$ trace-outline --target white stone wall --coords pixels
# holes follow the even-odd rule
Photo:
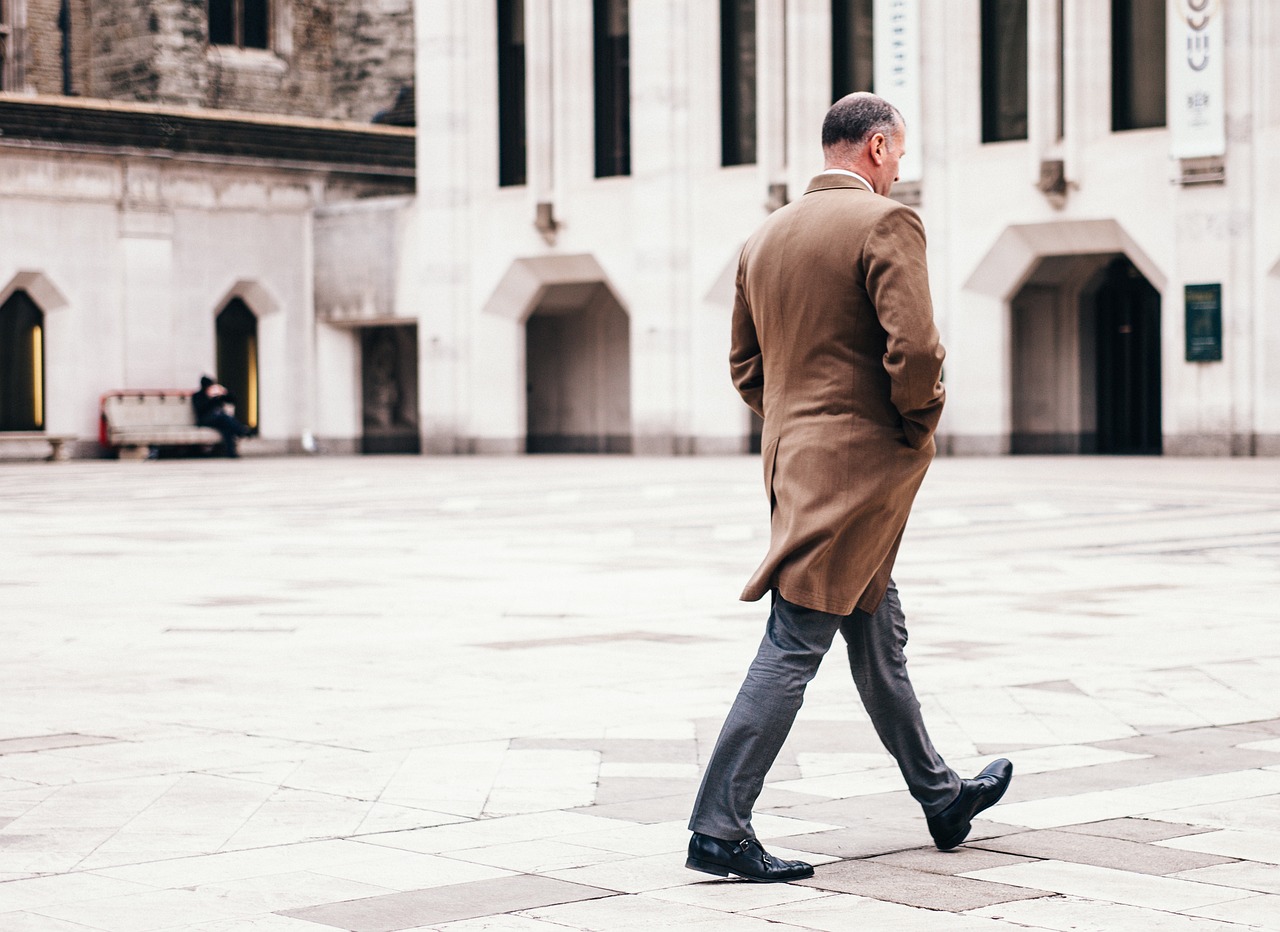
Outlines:
[[[28,291],[45,313],[46,430],[78,437],[77,455],[95,455],[99,398],[105,391],[133,388],[195,388],[201,374],[215,370],[215,317],[233,297],[241,297],[258,317],[262,450],[291,450],[315,423],[311,227],[314,192],[309,180],[278,173],[124,156],[114,157],[7,151],[0,154],[0,229],[8,231],[0,258],[0,300],[19,287]]]
[[[419,198],[406,303],[419,315],[425,450],[521,450],[526,425],[523,321],[532,308],[500,287],[517,261],[583,255],[596,262],[630,316],[632,433],[639,452],[723,451],[743,448],[749,419],[728,384],[726,358],[732,268],[739,246],[764,216],[769,185],[783,182],[794,199],[819,167],[818,128],[829,99],[829,7],[826,0],[759,0],[759,163],[721,169],[717,5],[687,0],[635,0],[631,7],[632,176],[593,178],[591,4],[558,0],[527,0],[529,185],[498,189],[494,4],[452,0],[418,7]],[[958,453],[1008,450],[1012,425],[1014,369],[1009,302],[1042,255],[1123,252],[1162,294],[1163,448],[1170,453],[1280,453],[1280,148],[1280,9],[1263,2],[1228,2],[1226,184],[1179,186],[1166,128],[1115,133],[1110,128],[1109,0],[1065,0],[1065,138],[1056,139],[1056,21],[1045,4],[1031,3],[1030,139],[985,145],[981,141],[979,0],[921,0],[923,117],[908,133],[909,158],[923,161],[920,208],[928,233],[936,311],[948,350],[944,448]],[[1224,360],[1218,364],[1184,361],[1183,286],[1197,281],[1223,283]],[[1063,159],[1071,186],[1063,204],[1036,189],[1043,159]],[[533,226],[536,203],[551,202],[559,227],[550,243]]]

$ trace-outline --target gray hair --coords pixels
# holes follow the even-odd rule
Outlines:
[[[867,92],[859,92],[843,97],[829,108],[822,125],[822,145],[824,149],[845,146],[859,148],[878,132],[890,138],[904,127],[905,123],[899,110],[883,98]]]

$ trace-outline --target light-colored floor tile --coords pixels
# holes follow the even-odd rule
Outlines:
[[[406,891],[489,879],[509,875],[511,871],[455,859],[412,852],[396,852],[388,856],[314,869],[318,873],[400,891]]]
[[[1280,895],[1280,872],[1275,865],[1248,861],[1240,861],[1184,871],[1171,875],[1182,879],[1217,884],[1238,889]]]
[[[622,762],[611,763],[605,762],[600,768],[599,774],[601,778],[616,777],[635,777],[661,779],[697,779],[699,775],[699,768],[697,764],[689,763],[656,763]]]
[[[1243,800],[1180,808],[1175,810],[1146,814],[1147,818],[1242,831],[1260,831],[1280,834],[1280,794]]]
[[[161,888],[191,887],[204,884],[270,874],[282,874],[356,862],[382,856],[382,849],[350,841],[334,840],[266,848],[107,867],[92,871],[97,875],[131,881]]]
[[[1164,847],[1214,854],[1258,862],[1280,865],[1280,833],[1237,831],[1218,831],[1160,841],[1156,843]]]
[[[1157,908],[1145,908],[1068,896],[1058,896],[1005,903],[972,911],[965,915],[997,917],[1024,928],[1055,930],[1059,932],[1243,932],[1239,926],[1210,919],[1173,913]]]
[[[42,907],[31,911],[37,914],[84,924],[108,932],[152,932],[191,923],[195,917],[211,920],[236,918],[257,912],[213,895],[197,893],[189,890],[165,890]]]
[[[1213,885],[1149,875],[1142,875],[1115,869],[1050,860],[1003,866],[965,873],[961,876],[1041,890],[1047,890],[1066,895],[1153,909],[1186,910],[1249,896],[1247,892]]]
[[[1239,744],[1237,747],[1248,750],[1255,750],[1270,751],[1280,753],[1280,738],[1275,738]]]
[[[631,824],[605,830],[564,836],[560,839],[567,843],[605,850],[629,857],[637,857],[656,854],[682,855],[687,847],[690,834],[683,820],[648,824]]]
[[[666,902],[642,895],[625,897],[618,896],[523,911],[530,917],[543,919],[586,932],[602,932],[608,930],[646,930],[678,927],[721,919],[721,914],[716,911],[682,904]]]
[[[334,902],[389,894],[397,891],[389,884],[382,885],[352,880],[314,872],[294,872],[210,883],[193,888],[195,893],[211,896],[243,908],[245,913],[267,913],[327,904]]]
[[[660,855],[614,860],[582,868],[552,872],[549,876],[576,883],[627,893],[639,893],[681,885],[697,883],[710,880],[710,875],[684,868],[684,856]]]
[[[444,853],[501,844],[561,837],[574,834],[628,827],[634,823],[569,812],[555,811],[472,821],[420,830],[361,836],[359,842],[427,853]]]
[[[997,919],[923,909],[846,894],[835,894],[820,898],[750,911],[749,915],[790,926],[832,932],[866,932],[870,930],[892,930],[896,932],[1013,932],[1017,927],[1003,923]]]
[[[1038,828],[1047,828],[1157,812],[1224,801],[1270,795],[1280,792],[1280,773],[1271,773],[1264,770],[1250,770],[1202,777],[1196,777],[1112,790],[1104,790],[1040,800],[1004,804],[984,814],[984,818],[1007,824]]]
[[[436,925],[429,927],[434,932],[564,932],[566,925],[516,914],[494,916],[463,920]],[[419,930],[406,930],[406,932],[419,932]],[[426,932],[427,927],[422,927],[421,932]]]
[[[0,913],[27,910],[43,906],[145,892],[150,888],[140,883],[83,873],[73,873],[0,883]]]
[[[1250,928],[1270,930],[1280,930],[1280,896],[1271,894],[1270,893],[1187,911],[1194,915],[1246,925]]]
[[[737,913],[811,900],[831,895],[826,891],[788,884],[755,884],[732,880],[718,882],[702,883],[649,892],[648,896],[657,899],[699,907]]]
[[[449,856],[465,861],[516,872],[541,874],[612,861],[618,857],[615,853],[556,840],[521,842],[455,851]]]

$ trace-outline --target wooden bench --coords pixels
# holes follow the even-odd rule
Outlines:
[[[71,435],[63,435],[49,434],[43,431],[2,431],[0,435],[0,445],[7,445],[11,442],[20,443],[24,445],[43,442],[50,446],[50,454],[45,458],[49,461],[60,461],[65,459],[65,455],[62,449],[63,445],[77,439]]]
[[[102,395],[100,401],[100,445],[115,450],[122,459],[144,459],[152,448],[206,446],[223,443],[221,435],[215,428],[197,426],[191,399],[194,390],[135,389],[108,392]]]

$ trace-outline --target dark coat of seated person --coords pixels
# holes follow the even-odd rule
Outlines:
[[[219,431],[222,435],[225,455],[229,457],[238,457],[237,438],[257,435],[257,430],[247,426],[235,417],[235,399],[231,392],[206,374],[200,381],[201,387],[191,398],[197,425],[211,427]]]

